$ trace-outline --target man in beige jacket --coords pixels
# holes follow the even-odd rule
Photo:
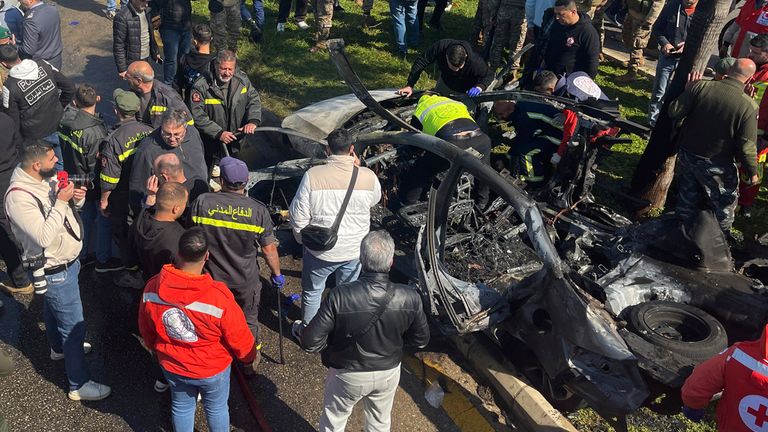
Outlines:
[[[84,187],[76,188],[71,181],[61,188],[57,184],[55,166],[58,160],[52,147],[43,140],[27,142],[20,165],[15,168],[5,200],[5,207],[13,232],[23,249],[23,258],[35,275],[35,283],[39,293],[45,293],[43,312],[51,360],[64,360],[66,373],[69,383],[69,398],[73,400],[99,400],[107,397],[111,391],[108,386],[91,381],[84,355],[91,350],[90,344],[84,343],[85,325],[79,290],[78,277],[80,266],[78,259],[82,246],[82,227],[74,209],[76,205],[83,205],[86,191]],[[44,270],[44,277],[47,290],[38,289],[41,281],[34,270]]]

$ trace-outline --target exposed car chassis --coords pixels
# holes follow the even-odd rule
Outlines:
[[[558,173],[539,191],[527,192],[511,179],[482,164],[477,157],[442,140],[415,131],[406,121],[416,100],[396,97],[389,91],[368,92],[351,69],[340,42],[330,43],[331,58],[362,104],[349,95],[325,101],[298,111],[284,120],[282,125],[293,129],[290,143],[308,158],[289,161],[251,173],[249,188],[260,181],[279,181],[301,176],[311,165],[323,163],[322,138],[338,126],[357,133],[356,149],[367,165],[377,171],[385,187],[385,201],[373,214],[373,224],[392,231],[402,255],[395,259],[401,271],[416,280],[427,310],[446,333],[485,332],[512,360],[537,366],[545,378],[534,383],[563,408],[574,407],[566,402],[583,400],[616,426],[625,428],[624,416],[636,410],[649,396],[646,380],[678,388],[693,366],[702,360],[703,353],[675,352],[657,344],[664,336],[681,345],[702,342],[648,328],[646,334],[631,323],[630,314],[640,306],[659,299],[699,307],[718,320],[708,331],[717,333],[721,323],[732,341],[757,336],[768,316],[768,303],[762,283],[734,272],[724,237],[717,229],[708,237],[714,257],[706,256],[691,264],[686,248],[676,254],[664,249],[663,242],[676,242],[680,224],[671,216],[635,226],[611,210],[594,203],[591,192],[595,177],[592,171],[605,145],[590,142],[595,126],[620,126],[623,132],[644,132],[642,127],[594,107],[559,98],[522,91],[487,92],[471,101],[479,105],[497,100],[532,100],[574,110],[580,118],[580,125]],[[450,168],[430,192],[428,204],[394,209],[386,192],[396,190],[397,177],[406,172],[410,161],[424,150],[450,161]],[[468,194],[472,178],[488,185],[498,198],[484,213],[474,208]],[[474,266],[492,268],[495,275],[472,276],[472,262],[463,280],[453,258],[474,253]],[[717,352],[725,342],[724,334],[708,348]],[[337,114],[331,119],[326,118],[330,108]]]

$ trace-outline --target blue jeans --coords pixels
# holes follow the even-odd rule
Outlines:
[[[97,262],[104,263],[114,256],[118,256],[119,252],[113,242],[111,231],[111,227],[109,219],[103,216],[99,210],[99,203],[98,198],[85,202],[81,211],[81,215],[84,230],[83,237],[83,247],[80,256],[81,259],[93,250],[95,254]],[[95,246],[91,246],[95,241]]]
[[[418,8],[418,2],[415,0],[405,1],[407,0],[390,0],[390,11],[392,19],[397,49],[400,53],[406,53],[408,46],[414,47],[418,45],[419,41],[419,32],[417,16]]]
[[[253,14],[251,14],[246,5],[245,0],[241,4],[241,16],[242,20],[247,21],[253,19],[258,27],[263,30],[264,26],[265,18],[263,2],[260,0],[253,0]]]
[[[357,259],[344,262],[330,262],[322,260],[314,256],[305,248],[303,253],[302,272],[302,295],[301,297],[303,322],[308,324],[317,313],[319,309],[326,283],[327,278],[336,271],[336,284],[342,284],[351,282],[357,280],[361,270],[360,261]]]
[[[163,68],[163,82],[171,86],[175,78],[178,61],[181,55],[189,53],[191,49],[191,31],[187,30],[178,30],[165,28],[161,28],[160,33],[163,44],[164,59]]]
[[[51,144],[53,147],[54,152],[58,160],[55,165],[56,171],[61,171],[64,169],[63,162],[63,158],[59,139],[58,132],[54,132],[54,133],[48,136],[41,138],[45,141]]]
[[[679,62],[679,58],[673,58],[660,54],[657,63],[656,74],[650,100],[648,116],[649,125],[655,126],[657,119],[663,103],[663,99],[668,85],[675,70]]]
[[[43,309],[43,316],[46,329],[46,335],[51,349],[56,352],[64,354],[65,368],[70,390],[77,390],[90,379],[83,349],[83,345],[86,331],[80,294],[78,280],[80,265],[78,260],[66,270],[52,275],[46,275],[48,288],[45,294]]]
[[[118,0],[107,0],[107,10],[113,12],[117,10],[116,4]],[[124,2],[123,0],[120,0],[120,4],[121,8],[128,1]]]
[[[172,420],[175,432],[193,432],[197,394],[201,395],[209,430],[213,432],[229,432],[230,428],[228,405],[228,401],[230,390],[230,376],[231,366],[228,366],[225,370],[211,377],[202,379],[189,378],[171,373],[163,369],[164,374],[170,386],[172,401]]]

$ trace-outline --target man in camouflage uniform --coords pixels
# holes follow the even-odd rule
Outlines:
[[[316,30],[314,38],[315,44],[310,48],[309,52],[315,52],[325,50],[327,47],[326,42],[330,35],[330,30],[332,26],[333,13],[334,9],[334,0],[313,0],[313,8],[315,16],[315,22]]]
[[[486,49],[490,48],[492,34],[494,26],[494,19],[499,10],[500,0],[479,0],[477,10],[474,18],[472,31],[473,43],[476,47],[485,47]]]
[[[579,12],[584,12],[592,21],[593,26],[594,26],[599,34],[601,50],[604,44],[605,32],[604,22],[605,10],[608,5],[608,0],[577,0],[577,8]]]
[[[490,68],[495,73],[500,65],[505,47],[510,49],[509,58],[512,59],[524,45],[526,31],[525,4],[525,0],[500,0],[500,3],[493,38],[491,45],[489,58]],[[512,67],[511,72],[514,76],[520,65],[519,59],[516,59]]]
[[[630,51],[630,57],[627,66],[628,70],[626,74],[618,78],[621,82],[630,82],[636,80],[638,69],[644,65],[643,49],[647,46],[650,36],[652,27],[659,15],[665,3],[664,0],[626,0],[628,11],[622,27],[622,36],[625,47]]]
[[[240,36],[241,20],[240,7],[242,3],[238,0],[209,0],[209,10],[211,14],[210,24],[213,34],[213,40],[219,50],[227,49],[237,53],[239,34]]]

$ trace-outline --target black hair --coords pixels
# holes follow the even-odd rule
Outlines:
[[[556,83],[558,78],[554,73],[548,70],[543,70],[538,72],[533,79],[532,84],[532,88],[540,87],[552,82]]]
[[[78,85],[75,94],[75,99],[77,106],[81,108],[94,106],[97,102],[97,94],[96,90],[92,85],[85,83]]]
[[[210,27],[207,23],[200,23],[193,26],[192,31],[192,38],[200,43],[206,44],[212,42],[212,31]]]
[[[762,50],[764,50],[768,49],[768,33],[761,33],[756,36],[750,40],[750,45],[753,47],[758,48]]]
[[[0,62],[14,63],[14,62],[18,61],[19,57],[18,51],[15,45],[9,44],[0,45]]]
[[[352,139],[349,133],[346,129],[339,128],[334,130],[329,134],[327,139],[331,154],[334,155],[344,155],[348,154],[350,146],[352,145]]]
[[[49,143],[43,140],[32,140],[34,141],[29,141],[24,144],[23,152],[21,156],[21,162],[24,167],[29,167],[33,162],[39,161],[47,155],[49,151],[53,150],[53,146]]]
[[[466,61],[468,57],[468,53],[462,45],[456,44],[449,47],[447,51],[447,57],[448,61],[452,66],[457,67],[463,65]]]
[[[208,249],[208,242],[206,234],[202,227],[192,227],[185,231],[180,237],[178,245],[178,257],[185,262],[199,262],[203,260]]]

